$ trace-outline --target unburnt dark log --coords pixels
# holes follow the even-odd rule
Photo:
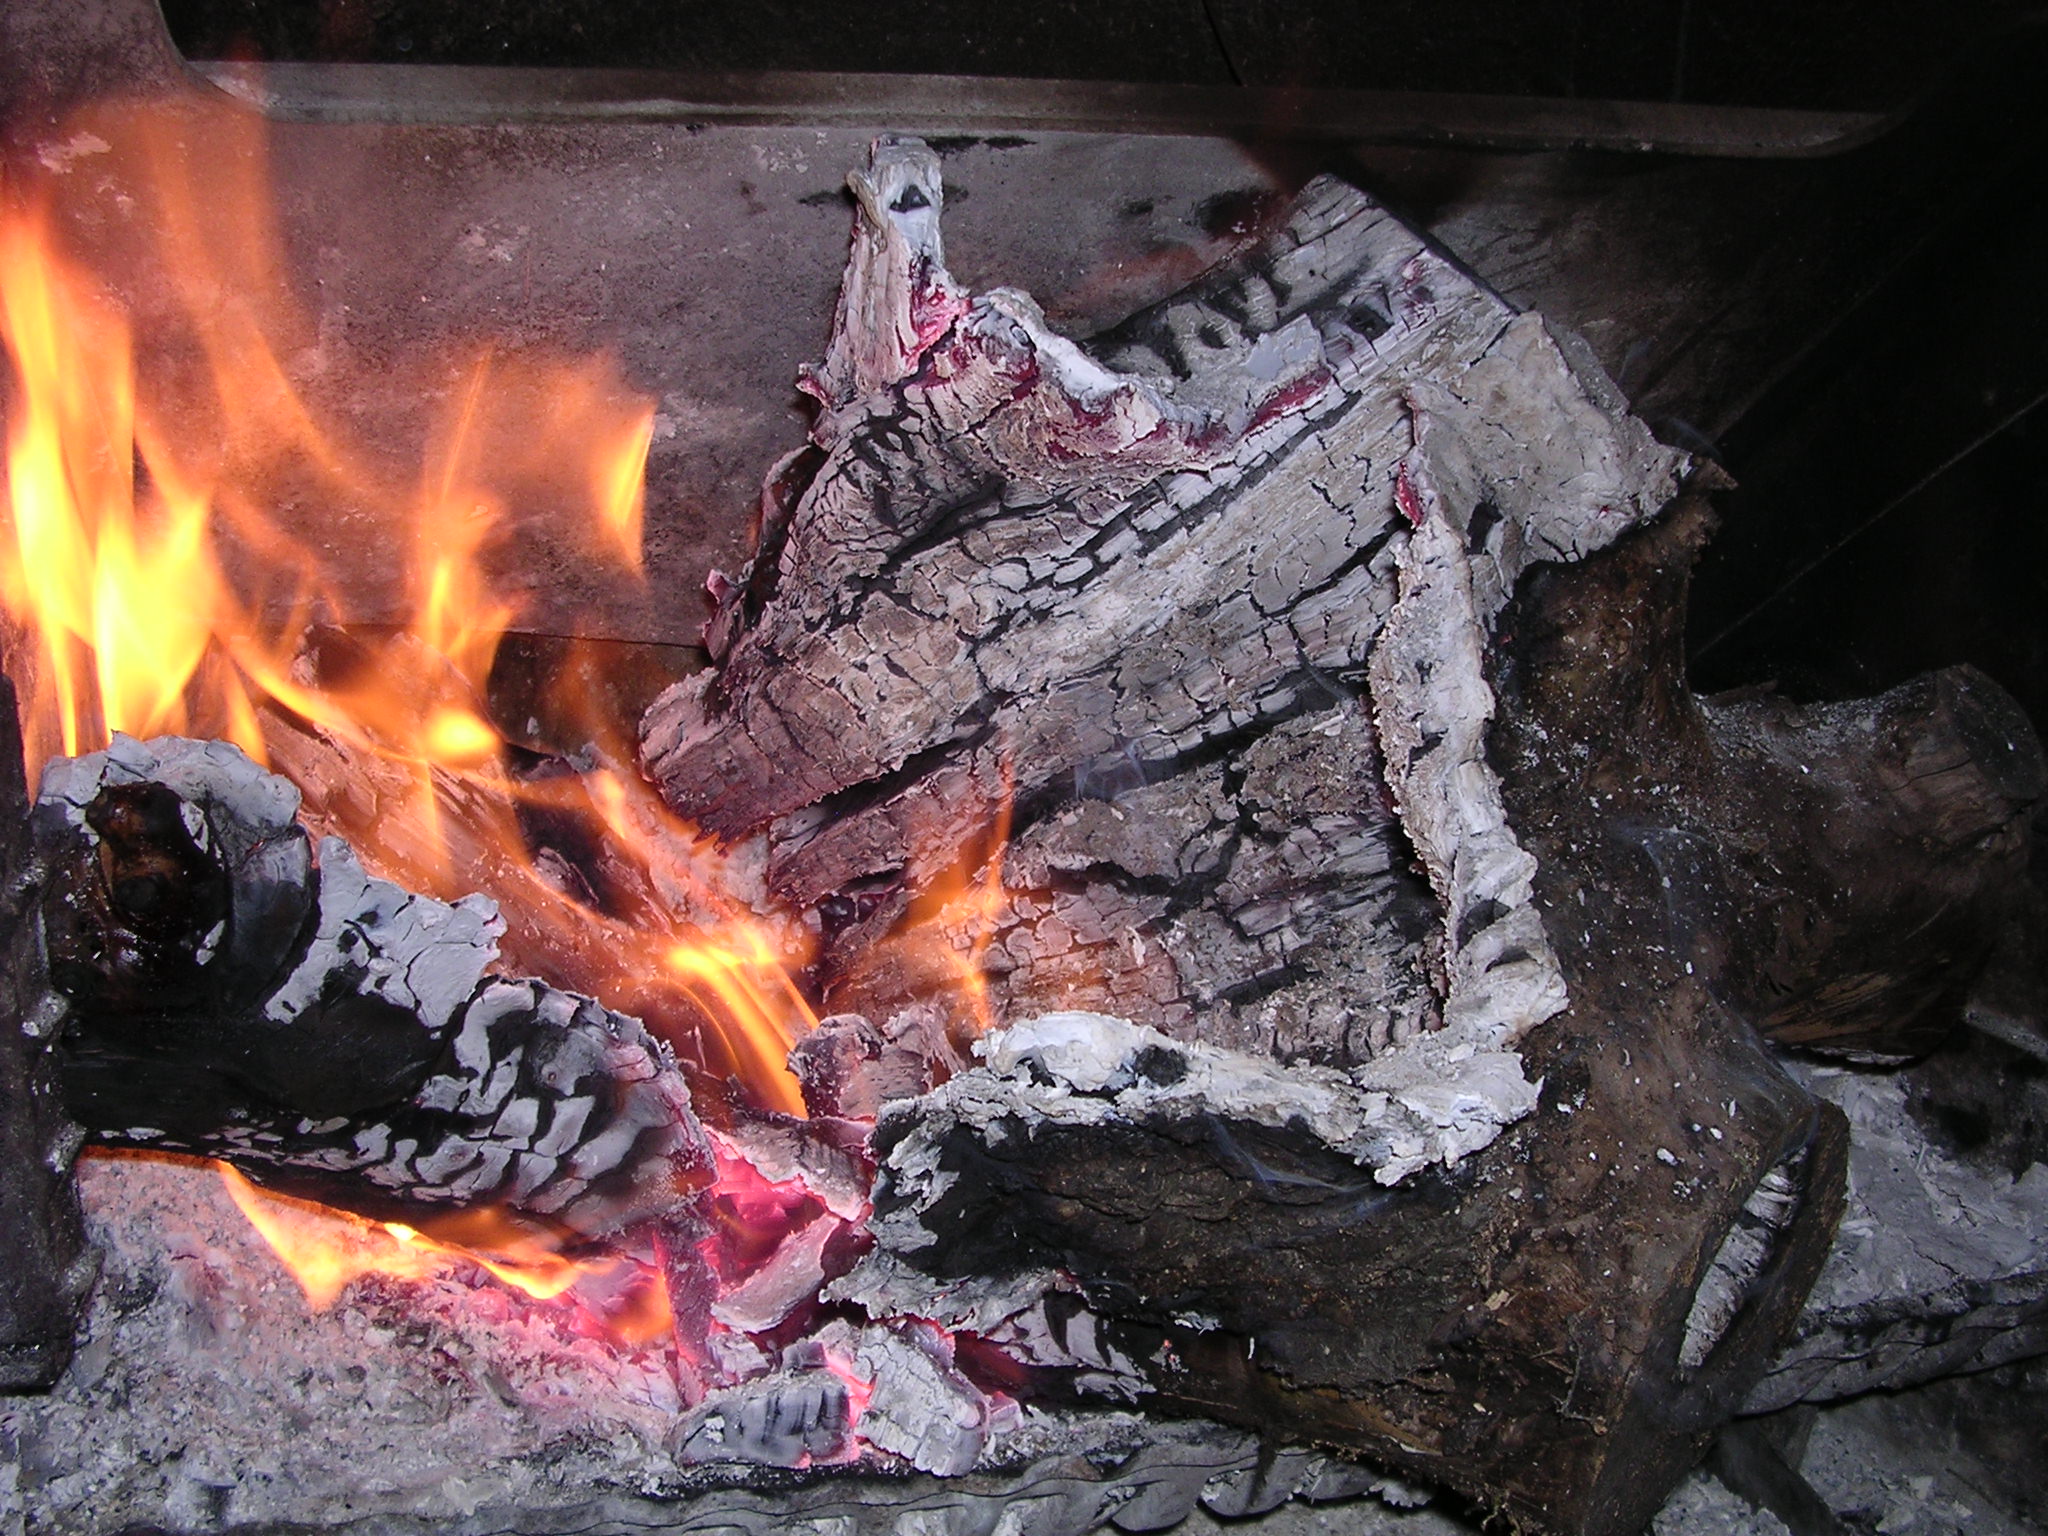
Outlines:
[[[491,1204],[538,1228],[586,1239],[650,1220],[684,1217],[711,1174],[712,1154],[672,1055],[634,1020],[545,983],[492,974],[501,919],[483,897],[445,904],[368,875],[340,839],[325,839],[316,864],[293,787],[223,743],[119,738],[108,751],[50,764],[33,818],[50,989],[43,1003],[56,1028],[65,1108],[99,1143],[225,1158],[267,1185],[345,1208],[430,1226],[433,1213]]]
[[[1751,1389],[1826,1257],[1843,1187],[1844,1123],[1777,1066],[1767,1038],[1884,1058],[1918,1050],[2000,925],[2040,767],[2025,724],[1983,679],[1952,672],[1863,705],[1693,700],[1681,658],[1685,578],[1707,515],[1695,496],[1651,524],[1688,472],[1561,343],[1347,187],[1314,183],[1277,227],[1187,293],[1080,346],[1052,334],[1022,295],[959,291],[940,259],[938,162],[912,141],[884,141],[853,184],[861,207],[811,445],[769,476],[754,564],[713,584],[712,671],[658,700],[643,726],[644,764],[672,804],[727,840],[765,836],[771,896],[817,915],[827,999],[872,1017],[948,1005],[949,968],[981,964],[998,1021],[983,1065],[881,1110],[874,1251],[832,1294],[981,1334],[1065,1384],[1350,1447],[1544,1531],[1634,1532]],[[849,1028],[812,1065],[823,1092],[884,1047]]]
[[[8,1262],[0,1268],[0,1390],[18,1391],[48,1386],[68,1362],[94,1269],[69,1171],[83,1135],[65,1113],[52,1046],[53,1015],[46,1005],[46,981],[36,932],[33,870],[28,837],[28,798],[12,683],[0,677],[0,1231],[8,1245]]]

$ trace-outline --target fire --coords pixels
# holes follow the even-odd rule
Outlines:
[[[6,533],[0,576],[30,764],[103,746],[112,732],[223,734],[259,760],[292,772],[309,722],[349,757],[339,777],[376,776],[376,814],[358,819],[309,799],[308,813],[388,875],[447,898],[481,887],[502,903],[517,954],[567,956],[566,983],[660,1019],[693,1006],[708,1013],[710,1069],[738,1071],[776,1109],[802,1111],[782,1057],[812,1019],[782,967],[804,963],[800,935],[767,932],[725,891],[715,856],[691,830],[664,821],[631,773],[607,770],[579,788],[589,802],[573,804],[565,786],[515,782],[484,700],[500,642],[521,611],[495,574],[506,541],[543,512],[621,583],[638,583],[644,474],[654,415],[609,361],[478,350],[463,359],[380,363],[380,393],[442,402],[418,440],[411,474],[325,413],[293,382],[317,329],[295,304],[269,214],[262,138],[247,113],[186,108],[127,111],[109,135],[140,169],[151,261],[179,306],[153,323],[151,352],[204,362],[197,376],[149,367],[111,290],[66,249],[67,207],[51,188],[0,188],[0,329],[14,376],[7,402]],[[622,914],[593,912],[533,860],[517,812],[532,805],[593,817],[611,844],[685,899]],[[345,523],[360,546],[402,554],[399,627],[352,625],[350,551],[291,533],[271,509],[287,493]],[[313,623],[348,632],[346,666],[308,667],[307,635]],[[579,721],[613,764],[631,762],[630,740],[618,721]],[[204,176],[184,145],[209,143]]]
[[[94,130],[111,143],[140,205],[112,238],[78,186],[0,181],[0,341],[6,353],[0,585],[8,668],[20,695],[28,767],[105,746],[113,733],[221,735],[300,784],[313,830],[343,834],[377,873],[446,899],[484,890],[506,915],[505,961],[642,1017],[708,1080],[737,1076],[761,1106],[800,1117],[805,1108],[785,1057],[817,1020],[799,982],[816,939],[800,922],[758,916],[730,856],[673,816],[635,770],[631,723],[604,714],[586,655],[573,655],[554,681],[577,768],[534,773],[487,705],[501,643],[523,611],[506,577],[507,555],[540,521],[625,592],[638,582],[652,409],[611,359],[503,351],[380,360],[344,410],[349,361],[297,303],[270,209],[260,128],[249,113],[188,104],[156,110],[127,103]],[[261,1190],[223,1167],[228,1190],[319,1308],[369,1273],[424,1279],[476,1265],[543,1304],[584,1306],[619,1338],[650,1338],[670,1326],[668,1295],[637,1260],[570,1258],[494,1211],[469,1212],[410,1227],[369,1222]],[[928,979],[984,1028],[993,1020],[980,965],[1001,906],[1005,808],[974,847],[943,855],[915,917],[935,938]],[[552,818],[599,851],[586,868],[528,836],[528,823]],[[373,426],[387,400],[435,402],[425,423]],[[140,291],[158,308],[134,321],[116,294]],[[185,146],[206,143],[205,172]]]
[[[436,1219],[432,1236],[404,1223],[376,1222],[259,1188],[227,1164],[215,1164],[227,1192],[295,1280],[316,1312],[328,1309],[354,1282],[371,1275],[430,1281],[475,1266],[536,1301],[570,1305],[625,1344],[644,1344],[665,1335],[672,1321],[666,1288],[658,1272],[616,1255],[595,1261],[570,1259],[497,1212],[473,1209]]]
[[[1008,843],[1014,792],[1013,776],[1006,762],[1001,770],[1002,790],[982,838],[969,844],[947,875],[940,879],[912,911],[912,933],[932,936],[931,942],[941,943],[943,960],[952,973],[953,984],[978,1033],[986,1033],[996,1025],[984,961],[1006,898],[1002,876],[1003,853]],[[966,944],[944,942],[944,935],[963,935]]]
[[[31,758],[81,751],[114,728],[141,734],[184,726],[184,691],[208,650],[212,612],[227,605],[210,547],[208,507],[147,434],[138,436],[127,327],[117,308],[53,253],[43,219],[22,213],[0,223],[0,314],[17,383],[6,452],[12,555],[0,573],[0,600],[30,638],[31,690],[26,718]],[[151,490],[137,497],[136,458],[149,470]]]
[[[494,574],[511,526],[541,510],[623,583],[637,582],[652,409],[607,360],[477,352],[465,359],[379,364],[383,394],[443,402],[418,441],[411,475],[320,409],[295,383],[317,329],[295,304],[270,216],[261,134],[247,113],[127,107],[109,136],[139,169],[151,263],[177,304],[152,320],[150,355],[138,353],[123,306],[66,237],[80,222],[56,186],[0,185],[0,337],[9,358],[0,583],[30,765],[104,746],[113,732],[221,734],[276,768],[330,739],[350,780],[368,773],[381,791],[364,824],[329,806],[326,820],[385,874],[449,898],[480,887],[501,901],[517,954],[562,957],[550,974],[658,1023],[680,1005],[704,1013],[709,1037],[677,1042],[714,1071],[736,1069],[770,1107],[802,1113],[784,1056],[814,1019],[786,970],[804,959],[799,940],[767,929],[728,894],[710,846],[668,816],[634,774],[611,766],[574,780],[516,782],[484,701],[500,642],[520,611]],[[431,1234],[383,1228],[262,1194],[230,1176],[237,1200],[321,1305],[361,1273],[439,1273],[460,1255],[539,1299],[594,1282],[589,1267],[507,1243],[490,1212],[437,1222]],[[535,860],[519,827],[522,807],[580,816],[652,886],[632,911],[597,911]],[[347,542],[403,555],[397,628],[353,626]],[[287,530],[273,511],[288,494],[347,526],[330,547]],[[624,724],[591,716],[578,721],[611,764],[632,761]],[[308,667],[308,633],[347,630],[347,666]],[[668,1311],[625,1287],[643,1328]],[[184,145],[209,144],[204,176]],[[201,367],[151,367],[162,356]]]

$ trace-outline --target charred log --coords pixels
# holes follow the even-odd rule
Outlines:
[[[32,823],[44,877],[40,902],[66,1108],[100,1143],[227,1158],[262,1182],[327,1203],[389,1218],[488,1202],[542,1225],[587,1237],[683,1211],[710,1176],[711,1154],[672,1056],[635,1021],[547,984],[492,974],[501,923],[491,902],[477,896],[447,905],[369,876],[339,839],[326,839],[315,863],[293,788],[222,743],[118,738],[108,751],[51,764]]]
[[[33,874],[28,835],[28,800],[12,684],[0,677],[0,1226],[9,1248],[9,1261],[0,1270],[0,1390],[14,1391],[49,1386],[68,1361],[95,1267],[85,1242],[70,1168],[83,1136],[65,1113],[51,1039],[55,1017],[46,1004],[44,970],[36,937]]]
[[[672,805],[725,839],[766,833],[773,897],[815,912],[830,941],[819,975],[830,1005],[878,1018],[939,993],[929,950],[902,940],[905,913],[927,917],[945,883],[1001,887],[1001,902],[918,925],[988,973],[998,1016],[1085,1005],[1201,1040],[1338,1065],[1362,1061],[1439,1024],[1440,913],[1389,797],[1365,663],[1395,607],[1407,530],[1449,490],[1465,623],[1489,620],[1526,564],[1598,547],[1668,497],[1682,464],[1570,364],[1557,342],[1351,188],[1317,181],[1274,234],[1195,288],[1082,347],[1050,331],[1025,295],[960,291],[942,266],[938,160],[915,141],[884,141],[854,184],[861,208],[832,350],[809,386],[823,405],[810,458],[781,466],[764,491],[763,543],[743,577],[713,582],[719,603],[706,635],[719,667],[658,699],[643,725],[643,762]]]
[[[1512,639],[1497,648],[1503,688],[1550,731],[1577,745],[1569,764],[1535,752],[1528,732],[1516,737],[1522,784],[1516,827],[1554,840],[1573,819],[1564,808],[1598,803],[1599,824],[1559,846],[1569,869],[1590,836],[1655,873],[1656,942],[1713,981],[1722,999],[1778,1043],[1860,1059],[1897,1061],[1929,1051],[1958,1023],[1973,983],[2031,894],[2028,872],[2032,819],[2048,783],[2039,739],[2013,699],[1983,674],[1961,666],[1913,680],[1877,698],[1801,707],[1767,692],[1701,700],[1684,687],[1683,636],[1687,575],[1713,524],[1704,500],[1690,500],[1598,568],[1548,568],[1531,578],[1537,594],[1502,626]]]
[[[1823,1390],[1828,1339],[1864,1324],[1872,1333],[1834,1370],[1845,1383],[1940,1369],[1943,1305],[1971,1299],[1909,1294],[1857,1310],[1832,1295],[1753,1388],[1828,1258],[1842,1194],[1847,1129],[1766,1051],[1745,1000],[1780,950],[1746,948],[1729,935],[1768,931],[1774,912],[1797,922],[1784,869],[1804,867],[1797,900],[1823,911],[1840,901],[1812,870],[1787,857],[1773,886],[1743,884],[1758,846],[1817,844],[1873,874],[1854,898],[1864,926],[1916,903],[1931,884],[1994,932],[2021,870],[2038,746],[1980,677],[1939,678],[1879,699],[1769,718],[1775,751],[1691,699],[1668,627],[1707,520],[1696,501],[1582,566],[1545,572],[1502,620],[1501,717],[1494,734],[1506,805],[1537,859],[1536,884],[1570,988],[1571,1005],[1522,1045],[1544,1103],[1533,1118],[1448,1172],[1422,1171],[1388,1188],[1310,1110],[1314,1084],[1298,1084],[1290,1107],[1186,1090],[1198,1049],[1135,1039],[1105,1063],[1047,1049],[1036,1024],[999,1038],[986,1068],[884,1115],[877,1213],[884,1253],[855,1283],[945,1291],[969,1273],[995,1269],[1003,1304],[1056,1294],[1110,1321],[1090,1349],[1125,1389],[1191,1410],[1364,1448],[1543,1529],[1633,1531],[1750,1392]],[[1922,908],[1911,927],[1879,926],[1894,987],[1864,989],[1855,1041],[1896,1049],[1926,1027],[1924,979],[1957,963]],[[1913,857],[1900,860],[1891,743],[1909,742],[1970,811],[1931,825]],[[1977,1298],[1979,1328],[1951,1304],[1960,1334],[1951,1354],[1974,1359],[2002,1301],[2030,1318],[2030,1276]],[[1648,816],[1692,856],[1683,866],[1638,832]]]
[[[1845,1125],[1783,1072],[1753,1029],[1716,996],[1714,979],[1664,944],[1657,870],[1602,834],[1604,807],[1538,779],[1576,759],[1562,719],[1509,690],[1497,729],[1504,798],[1536,855],[1535,883],[1570,991],[1570,1006],[1522,1040],[1524,1065],[1544,1085],[1538,1111],[1463,1160],[1385,1179],[1385,1151],[1348,1144],[1305,1110],[1313,1083],[1259,1113],[1256,1096],[1187,1091],[1199,1048],[1136,1040],[1104,1070],[1028,1047],[1037,1025],[992,1044],[988,1066],[883,1117],[876,1227],[884,1252],[853,1280],[940,1291],[1014,1250],[1036,1274],[1006,1270],[1010,1291],[1055,1296],[1054,1275],[1079,1289],[1071,1304],[1108,1320],[1095,1350],[1142,1400],[1363,1450],[1401,1473],[1452,1487],[1532,1528],[1622,1533],[1638,1529],[1750,1390],[1826,1258],[1842,1195]],[[1641,538],[1572,572],[1593,581],[1630,567]],[[1503,621],[1520,632],[1558,611],[1531,598]],[[1573,653],[1593,675],[1629,660],[1588,644]]]

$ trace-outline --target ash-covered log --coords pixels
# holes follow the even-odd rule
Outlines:
[[[419,1221],[419,1212],[489,1204],[578,1238],[684,1213],[711,1178],[712,1152],[672,1055],[634,1020],[546,983],[491,974],[501,922],[485,897],[446,904],[369,876],[340,839],[325,839],[316,865],[293,787],[224,743],[120,738],[106,751],[50,764],[33,818],[51,991],[43,1006],[59,1036],[64,1104],[101,1143],[225,1158],[268,1185],[367,1214]]]
[[[1348,1446],[1544,1531],[1633,1533],[1750,1389],[1825,1257],[1843,1186],[1844,1124],[1775,1064],[1764,1034],[1881,1058],[1918,1049],[2013,892],[2022,821],[2040,792],[2038,747],[1994,688],[1953,674],[1872,703],[1811,710],[1690,699],[1680,656],[1685,578],[1707,514],[1691,500],[1652,523],[1694,467],[1652,440],[1598,373],[1356,192],[1322,180],[1237,261],[1085,346],[1053,334],[1022,294],[965,294],[942,266],[938,161],[914,141],[884,140],[852,183],[861,206],[811,444],[768,477],[758,553],[740,578],[713,580],[712,671],[660,699],[643,724],[644,763],[672,804],[727,839],[766,835],[772,895],[816,915],[827,999],[879,1022],[816,1046],[806,1088],[882,1100],[874,1253],[830,1292],[880,1315],[909,1310],[989,1339],[1064,1384]],[[891,1018],[948,1003],[933,928],[955,964],[982,964],[999,1021],[982,1064],[915,1098],[873,1089],[861,1064],[922,1089]]]

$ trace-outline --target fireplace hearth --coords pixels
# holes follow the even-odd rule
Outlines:
[[[1693,693],[1684,656],[1690,575],[1731,487],[1698,425],[1633,409],[1586,337],[1505,298],[1449,249],[1339,176],[1285,174],[1227,143],[640,121],[570,125],[258,124],[261,74],[176,75],[160,37],[111,13],[9,26],[86,45],[17,65],[8,147],[9,708],[29,777],[0,783],[12,1032],[5,1209],[22,1260],[1,1291],[9,1516],[28,1531],[703,1529],[1133,1531],[1341,1498],[1595,1536],[1683,1519],[1695,1464],[1785,1519],[1819,1518],[1772,1425],[1797,1406],[2031,1358],[2048,1311],[2041,1183],[2025,1137],[1970,1155],[1949,1103],[1985,1088],[1956,1043],[2040,1058],[2037,817],[2048,769],[2020,704],[1974,666],[1945,666],[1853,700]],[[329,202],[350,187],[392,232],[358,241]],[[283,239],[249,192],[266,157],[281,177]],[[808,276],[852,224],[835,301]],[[80,89],[117,60],[131,95]]]

